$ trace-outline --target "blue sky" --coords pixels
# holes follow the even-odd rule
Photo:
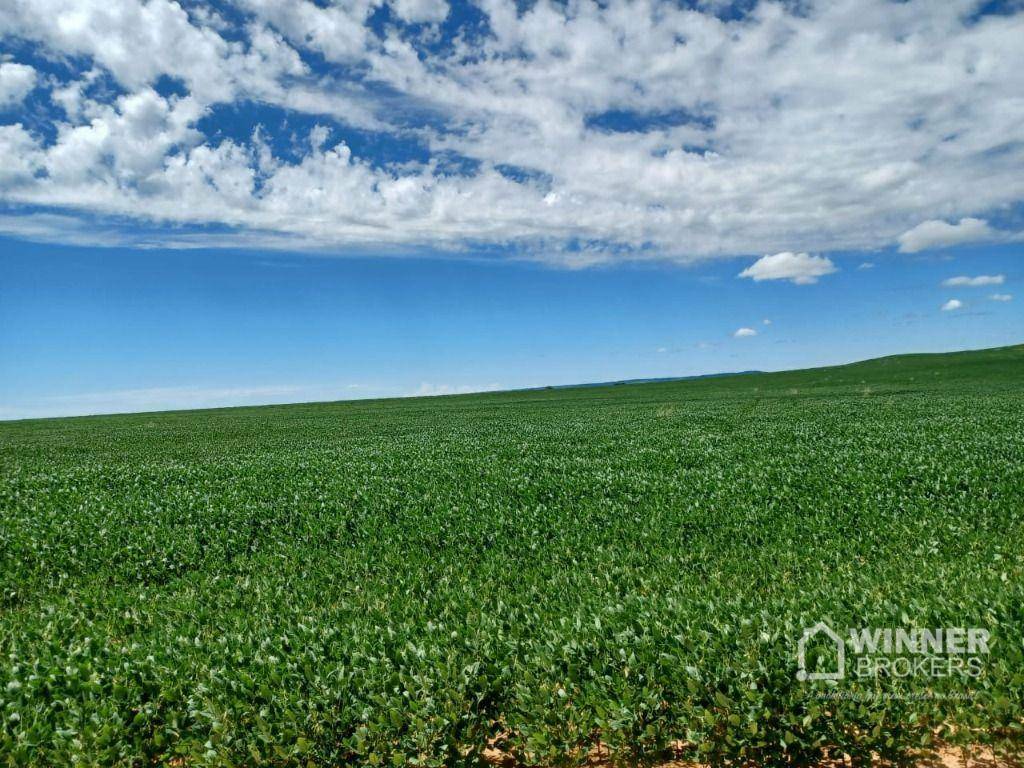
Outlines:
[[[1024,324],[1020,303],[989,298],[1008,295],[1021,280],[1020,246],[963,247],[937,254],[872,253],[868,270],[863,254],[832,254],[837,271],[810,285],[737,278],[752,259],[710,261],[696,265],[630,264],[571,271],[529,262],[440,258],[349,258],[226,250],[149,250],[64,246],[5,240],[0,282],[0,414],[3,418],[452,392],[732,370],[804,367],[906,351],[934,351],[1020,343]],[[950,277],[1002,276],[1001,285],[943,286]],[[964,304],[956,310],[941,310],[954,297]],[[734,337],[744,327],[757,331],[756,336]]]
[[[348,397],[382,396],[831,363],[902,351],[978,347],[1020,341],[1019,257],[1024,237],[1024,2],[845,0],[831,2],[394,0],[217,0],[33,0],[0,6],[0,418]]]

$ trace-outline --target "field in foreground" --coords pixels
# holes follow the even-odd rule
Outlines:
[[[1024,720],[1024,346],[968,353],[891,358],[830,369],[670,383],[453,397],[20,422],[0,425],[0,765],[437,765],[479,761],[487,744],[520,765],[584,761],[596,747],[619,762],[659,760],[674,746],[682,758],[708,763],[807,764],[831,752],[898,758],[936,741],[992,744],[1001,753],[1019,753]],[[803,630],[820,620],[834,627],[978,627],[993,637],[979,677],[853,677],[830,683],[797,679],[797,644]]]

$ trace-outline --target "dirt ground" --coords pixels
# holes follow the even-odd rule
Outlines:
[[[1024,768],[1024,762],[998,757],[987,747],[978,747],[965,750],[957,747],[943,746],[931,752],[922,754],[918,767],[923,768]],[[517,764],[513,756],[493,747],[484,750],[484,758],[496,768],[514,768]],[[610,765],[606,751],[595,749],[590,753],[586,764],[587,768],[605,768]],[[653,768],[709,768],[700,764],[681,760],[669,760],[655,765]],[[820,768],[839,768],[853,764],[848,759],[823,762]],[[885,764],[880,762],[876,765],[880,768]]]

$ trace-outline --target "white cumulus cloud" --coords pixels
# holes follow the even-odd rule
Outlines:
[[[954,298],[947,301],[941,308],[942,311],[953,311],[961,309],[964,306],[962,301]]]
[[[999,236],[982,217],[1024,202],[1024,51],[1024,11],[976,15],[969,0],[944,2],[869,0],[740,3],[739,19],[716,11],[723,4],[623,0],[526,3],[486,0],[463,26],[444,0],[231,1],[236,14],[173,0],[24,0],[0,3],[0,44],[18,41],[40,58],[66,63],[44,79],[5,61],[0,92],[23,99],[31,74],[52,109],[0,126],[0,202],[6,209],[53,214],[50,239],[81,238],[86,228],[149,226],[152,245],[217,232],[222,245],[390,251],[425,248],[463,254],[488,245],[507,254],[581,268],[621,260],[668,259],[681,262],[754,253],[790,253],[789,273],[756,265],[747,277],[811,283],[835,268],[818,252],[876,250],[898,241],[905,252]],[[246,135],[232,111],[255,104],[281,117]],[[314,144],[296,127],[313,121],[330,127]],[[378,14],[386,1],[393,13],[385,25]],[[156,86],[171,81],[177,96]]]
[[[758,335],[758,333],[755,329],[748,327],[741,327],[734,332],[733,335],[736,338],[743,338],[752,337]]]
[[[962,218],[956,225],[940,220],[928,220],[905,232],[898,239],[900,252],[913,253],[932,248],[944,248],[966,243],[990,240],[995,234],[985,220],[976,218]]]
[[[942,285],[947,286],[981,287],[985,286],[1000,285],[1004,283],[1005,276],[1001,274],[997,275],[980,275],[972,277],[968,276],[958,276],[947,279],[943,281]]]
[[[821,277],[838,271],[831,260],[826,257],[811,255],[805,252],[797,253],[787,251],[761,257],[756,262],[739,273],[738,277],[752,279],[756,282],[771,280],[788,280],[799,285],[814,284]]]
[[[447,17],[449,10],[447,0],[392,0],[392,6],[398,16],[406,22],[413,23],[440,22]]]
[[[0,66],[0,108],[5,108],[20,103],[35,86],[37,79],[37,74],[33,67],[22,64],[10,62],[2,62]]]
[[[1013,297],[1012,294],[1001,293],[997,293],[989,296],[990,300],[1001,302],[1007,302],[1012,301]]]

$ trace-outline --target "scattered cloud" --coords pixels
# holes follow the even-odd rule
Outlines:
[[[772,324],[772,320],[768,318],[764,318],[766,319],[763,319],[762,324],[768,326]]]
[[[804,252],[796,253],[787,251],[761,257],[756,262],[739,273],[738,277],[752,279],[756,282],[771,280],[788,280],[798,285],[814,284],[821,277],[838,271],[831,260],[823,256],[815,256]]]
[[[318,384],[293,384],[233,387],[171,386],[89,392],[42,396],[17,403],[5,403],[0,409],[0,420],[69,416],[199,409],[302,402],[324,402],[382,397],[411,397],[493,391],[503,388],[496,382],[474,385],[435,384],[424,382],[412,390],[397,386],[381,386],[358,383]]]
[[[941,308],[942,311],[953,311],[961,309],[964,306],[962,301],[954,298],[947,301]]]
[[[942,286],[980,287],[985,286],[1002,285],[1005,279],[1004,275],[1001,274],[997,275],[980,275],[972,277],[968,276],[960,276],[949,278],[943,281]]]
[[[496,382],[480,385],[464,385],[438,384],[427,382],[422,382],[417,389],[407,394],[407,396],[419,397],[426,396],[435,396],[484,392],[501,390],[501,386]]]
[[[0,62],[0,109],[7,108],[20,103],[35,86],[37,78],[35,69],[27,65],[9,62]]]
[[[423,23],[444,21],[450,11],[446,0],[393,0],[392,7],[399,18],[408,23]]]
[[[862,271],[867,270],[874,268],[875,264],[869,261],[861,262],[857,268],[857,269]]]
[[[990,300],[1000,302],[1007,302],[1012,301],[1013,297],[1012,294],[1001,293],[990,294],[989,298]]]
[[[978,242],[992,239],[996,233],[989,226],[985,220],[976,218],[963,218],[956,224],[951,224],[941,220],[928,220],[905,232],[898,238],[899,250],[904,253],[915,253],[926,249],[943,248],[971,242]]]
[[[380,0],[344,3],[235,1],[233,14],[175,0],[36,1],[0,4],[0,39],[17,52],[0,66],[0,101],[16,104],[34,89],[46,92],[28,120],[17,113],[0,123],[0,203],[17,212],[52,214],[26,228],[38,239],[111,241],[142,225],[154,247],[198,238],[208,245],[239,247],[257,241],[287,249],[481,251],[581,268],[626,260],[667,259],[681,262],[761,252],[818,260],[812,253],[877,249],[898,241],[905,253],[996,236],[981,216],[1024,201],[1024,102],[1016,98],[1024,69],[1024,11],[971,18],[964,3],[893,3],[888,0],[835,0],[805,12],[803,3],[758,3],[735,14],[715,13],[718,3],[604,2],[515,4],[486,1],[465,21],[443,0],[392,0],[388,23],[380,24]],[[816,260],[804,270],[772,277],[764,264],[748,275],[807,284],[827,273]],[[258,132],[237,131],[236,111],[249,109]]]
[[[748,327],[741,327],[734,332],[733,335],[736,338],[746,338],[756,336],[759,334],[755,329]]]
[[[179,410],[308,401],[321,401],[354,398],[353,392],[363,389],[362,385],[339,385],[321,386],[287,384],[277,385],[237,387],[171,386],[115,390],[42,396],[21,404],[9,404],[0,411],[0,419],[53,417],[57,416]]]

